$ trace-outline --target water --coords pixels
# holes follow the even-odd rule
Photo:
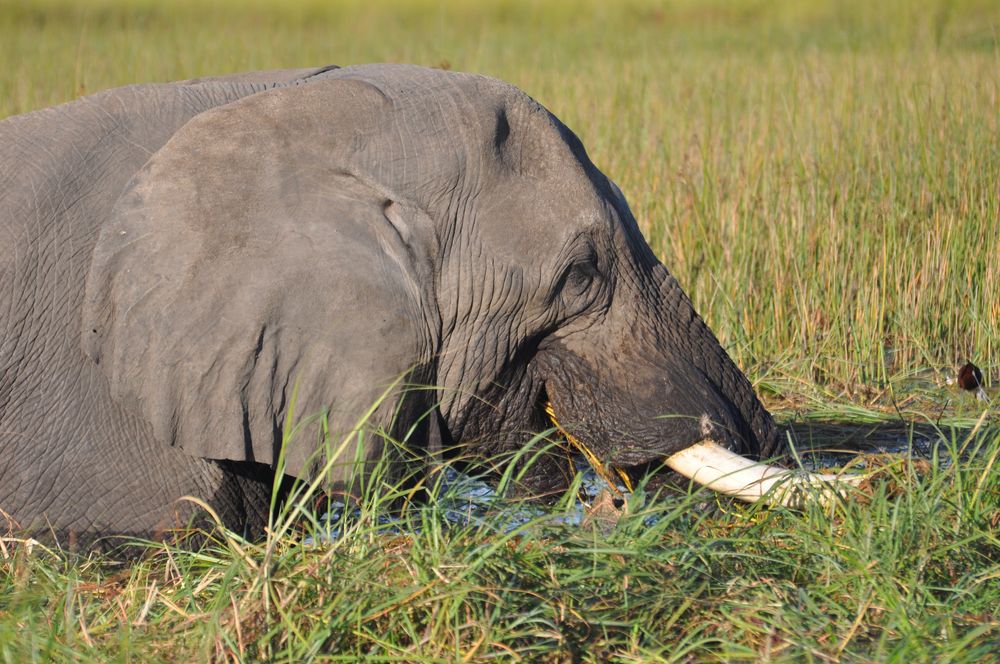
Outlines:
[[[803,467],[812,471],[822,471],[839,468],[850,462],[853,468],[865,468],[864,456],[875,455],[894,455],[916,459],[930,459],[937,449],[939,456],[948,457],[946,446],[942,445],[953,434],[963,438],[969,431],[930,424],[900,422],[886,422],[850,423],[813,421],[790,423],[785,430]]]
[[[579,498],[569,510],[554,514],[551,508],[532,502],[523,502],[511,507],[497,508],[502,502],[493,485],[481,478],[471,477],[449,467],[444,469],[444,476],[439,488],[436,508],[448,523],[461,526],[472,526],[499,532],[510,532],[534,520],[543,518],[552,525],[580,526],[587,517],[587,507],[603,492],[608,490],[608,484],[589,467],[581,456],[575,461],[578,472],[582,473]],[[337,539],[341,534],[339,525],[345,522],[345,503],[337,501],[333,503],[322,521],[327,524],[328,532],[322,539]],[[402,533],[403,520],[390,514],[379,516],[378,523],[391,533]],[[359,516],[359,511],[355,508],[347,516],[349,521]],[[622,496],[629,495],[625,487],[619,485],[615,487]],[[316,543],[313,537],[308,537],[306,544]]]
[[[850,462],[852,471],[859,472],[869,466],[873,456],[893,455],[913,459],[929,459],[936,453],[943,463],[950,463],[950,450],[960,447],[943,445],[950,440],[960,442],[968,436],[972,427],[954,428],[927,423],[876,421],[864,422],[808,421],[790,423],[784,427],[784,433],[794,445],[794,456],[807,471],[825,471],[839,468]],[[510,532],[531,521],[541,519],[553,525],[580,526],[586,522],[589,507],[609,486],[580,457],[576,461],[577,469],[582,475],[577,499],[568,509],[554,513],[551,508],[532,502],[525,502],[512,506],[500,500],[493,485],[484,479],[466,475],[446,467],[435,507],[446,522],[458,526],[473,526],[496,532]],[[356,508],[346,515],[344,503],[335,503],[324,519],[329,531],[321,540],[334,540],[341,536],[340,526],[359,517]],[[401,533],[412,528],[396,516],[387,513],[378,517],[378,523],[386,532]],[[629,496],[624,486],[616,486],[618,492],[627,500]]]

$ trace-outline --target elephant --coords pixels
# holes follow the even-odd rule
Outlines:
[[[579,138],[540,104],[513,86],[488,77],[406,65],[379,64],[251,73],[114,89],[0,121],[0,508],[18,531],[74,539],[112,535],[155,536],[189,518],[198,508],[180,497],[197,495],[231,530],[261,534],[274,481],[324,472],[331,488],[362,478],[381,457],[404,468],[452,448],[487,460],[512,452],[552,426],[546,404],[601,463],[624,472],[661,461],[705,441],[750,463],[783,453],[775,422],[673,277],[647,245],[620,189],[592,164]],[[288,441],[293,414],[324,413],[330,441],[353,430],[363,413],[371,431],[361,450],[325,449],[309,425]],[[542,456],[521,478],[533,492],[557,491],[568,486],[558,455]],[[405,454],[386,441],[406,439]]]

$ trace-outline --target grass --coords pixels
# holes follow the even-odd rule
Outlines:
[[[145,661],[302,661],[321,655],[343,660],[446,661],[543,657],[551,661],[666,660],[773,661],[988,661],[1000,640],[1000,540],[995,533],[1000,521],[1000,431],[957,434],[951,430],[926,466],[891,464],[866,500],[800,512],[721,503],[708,492],[662,496],[637,490],[616,523],[560,524],[551,518],[572,510],[573,496],[510,530],[499,526],[524,513],[523,505],[496,500],[485,514],[463,526],[448,519],[463,500],[445,487],[386,523],[387,506],[401,492],[396,485],[370,486],[356,511],[336,520],[337,537],[320,545],[303,545],[303,537],[324,532],[316,521],[251,544],[230,533],[195,551],[154,544],[140,562],[124,565],[6,540],[0,567],[0,653],[6,660],[139,658]]]
[[[373,3],[300,0],[287,10],[259,0],[248,5],[229,0],[208,8],[191,0],[173,2],[90,0],[77,4],[47,0],[9,0],[0,12],[0,56],[11,65],[0,74],[0,116],[21,112],[115,85],[254,69],[374,61],[403,61],[487,73],[514,82],[551,108],[581,136],[596,163],[622,186],[645,233],[736,359],[756,379],[787,393],[786,381],[878,389],[914,368],[940,368],[975,357],[994,381],[1000,328],[1000,204],[996,173],[1000,172],[1000,12],[992,2],[750,2],[601,3],[505,2],[485,7],[457,2],[407,2],[395,7]]]
[[[6,660],[305,659],[321,651],[389,660],[544,657],[556,660],[656,659],[901,661],[982,661],[1000,651],[1000,477],[996,413],[949,388],[945,380],[967,357],[982,366],[995,402],[1000,334],[1000,10],[993,1],[756,1],[504,2],[489,5],[419,0],[398,4],[303,0],[292,3],[125,0],[6,0],[0,11],[0,116],[24,112],[116,85],[256,69],[399,60],[490,74],[517,84],[550,108],[580,135],[596,164],[622,186],[648,239],[757,388],[796,430],[820,420],[820,442],[835,444],[863,428],[925,433],[953,462],[933,458],[924,475],[896,465],[866,504],[843,505],[833,513],[757,510],[698,496],[638,497],[614,528],[559,526],[542,517],[506,534],[487,524],[445,527],[442,498],[404,513],[405,525],[390,533],[379,519],[392,487],[375,490],[347,533],[328,546],[308,547],[287,534],[259,544],[224,540],[194,552],[158,545],[131,565],[3,539],[0,555],[0,655]]]

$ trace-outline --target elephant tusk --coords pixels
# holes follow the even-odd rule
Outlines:
[[[804,473],[765,464],[756,463],[726,449],[715,442],[706,440],[685,449],[666,459],[666,465],[683,476],[699,484],[718,492],[748,502],[759,502],[790,507],[800,507],[811,500],[817,500],[825,506],[840,496],[844,486],[859,486],[866,476]]]
[[[841,496],[844,486],[858,486],[867,478],[862,475],[845,475],[806,473],[755,462],[733,452],[710,440],[705,440],[676,453],[665,460],[665,464],[676,472],[701,485],[718,492],[748,502],[758,502],[789,507],[800,507],[811,500],[817,500],[824,506]],[[622,469],[605,466],[588,447],[562,427],[558,421],[551,403],[546,403],[545,410],[553,424],[572,446],[581,452],[595,471],[610,487],[615,494],[621,495],[610,471],[619,475],[628,491],[634,490],[628,476]]]

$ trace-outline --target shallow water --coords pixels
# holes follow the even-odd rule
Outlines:
[[[785,432],[802,462],[803,466],[811,470],[827,469],[841,466],[860,454],[891,454],[908,455],[914,458],[929,458],[937,444],[943,441],[942,432],[931,426],[899,423],[849,424],[830,422],[808,422],[791,424],[785,428]]]
[[[817,471],[839,468],[850,462],[854,470],[864,469],[868,463],[863,455],[894,455],[910,459],[930,459],[936,454],[942,463],[951,463],[951,450],[960,449],[973,428],[901,421],[884,421],[863,423],[828,420],[809,420],[786,423],[781,430],[791,443],[793,450],[789,465],[799,465],[806,470]],[[576,462],[578,472],[582,474],[578,499],[570,509],[559,513],[539,504],[529,502],[497,510],[502,503],[494,487],[484,479],[471,477],[447,467],[439,492],[438,509],[447,521],[454,524],[479,526],[499,532],[509,532],[535,519],[543,518],[553,525],[579,526],[585,522],[590,507],[601,493],[608,490],[608,485],[579,457]],[[325,539],[335,539],[340,536],[339,525],[345,515],[343,504],[336,504],[324,518],[330,529]],[[402,532],[402,521],[388,514],[379,518],[379,523],[389,531]],[[624,486],[618,485],[617,490],[626,500],[630,497]]]
[[[580,457],[576,461],[578,472],[582,473],[579,497],[574,507],[565,512],[557,513],[542,505],[531,502],[525,502],[513,508],[497,509],[501,502],[493,485],[483,479],[469,476],[447,467],[439,489],[437,507],[448,522],[457,525],[470,525],[500,532],[509,532],[533,520],[544,517],[546,521],[554,525],[580,526],[585,520],[587,508],[601,492],[607,490],[608,485]],[[343,523],[345,505],[337,501],[323,520],[329,527],[328,536],[322,539],[337,539],[340,535],[339,524]],[[391,532],[402,532],[403,521],[391,515],[379,517],[379,523]],[[629,494],[623,486],[617,486],[618,491],[624,496]],[[311,537],[306,540],[307,545],[315,542]],[[356,509],[349,517],[356,517],[358,513]]]
[[[953,449],[962,449],[976,429],[975,425],[956,425],[899,421],[883,421],[866,423],[818,420],[788,423],[784,427],[784,432],[792,444],[793,458],[800,460],[803,467],[809,470],[822,470],[840,467],[850,462],[856,468],[865,468],[864,455],[891,455],[905,458],[931,460],[935,455],[944,463],[950,463]],[[992,430],[996,425],[985,421],[985,429]]]

